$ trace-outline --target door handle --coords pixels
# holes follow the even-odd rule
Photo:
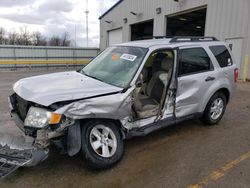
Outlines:
[[[215,77],[212,77],[210,76],[205,79],[206,82],[215,80]]]

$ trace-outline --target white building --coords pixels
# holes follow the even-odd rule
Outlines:
[[[250,79],[250,65],[248,65],[248,55],[250,55],[250,0],[121,0],[112,7],[100,17],[100,48],[103,49],[113,44],[135,40],[152,38],[154,36],[185,36],[214,36],[221,40],[226,41],[232,49],[239,68],[240,77]]]

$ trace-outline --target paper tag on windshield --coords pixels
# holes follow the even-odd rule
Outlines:
[[[133,62],[137,57],[137,56],[131,54],[127,54],[125,53],[119,58]]]

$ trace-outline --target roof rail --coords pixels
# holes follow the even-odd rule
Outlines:
[[[153,36],[153,39],[170,39],[174,37],[175,36]]]
[[[214,37],[212,37],[206,36],[208,37],[200,36],[202,37],[198,36],[177,36],[173,37],[170,41],[170,43],[179,42],[197,42],[212,41],[218,41],[218,39]]]

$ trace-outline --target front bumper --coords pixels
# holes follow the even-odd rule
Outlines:
[[[3,178],[13,172],[21,166],[34,166],[46,159],[48,156],[49,150],[47,149],[43,149],[38,147],[33,144],[33,141],[27,141],[27,137],[21,136],[17,136],[0,133],[0,178]]]
[[[23,120],[25,116],[22,111],[26,112],[27,110],[26,108],[24,109],[21,104],[18,109],[17,104],[17,97],[15,93],[9,97],[9,103],[11,111],[11,115],[12,119],[20,130],[26,135],[24,136],[16,136],[8,134],[0,133],[0,178],[3,178],[13,172],[21,166],[34,166],[43,161],[48,157],[49,152],[49,148],[42,148],[35,144],[35,139],[29,130],[24,127]],[[21,101],[24,106],[27,106],[25,101]]]

